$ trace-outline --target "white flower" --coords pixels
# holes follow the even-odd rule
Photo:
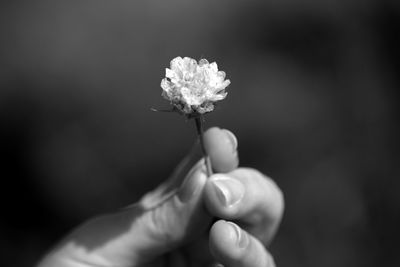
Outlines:
[[[163,88],[162,96],[168,100],[181,112],[186,115],[203,114],[212,111],[214,108],[214,102],[222,100],[228,95],[225,89],[230,83],[230,80],[225,80],[225,72],[219,71],[216,62],[210,63],[205,59],[202,59],[198,62],[192,58],[186,57],[185,58],[177,57],[170,62],[170,68],[166,68],[166,78],[162,79],[161,84],[162,90]]]

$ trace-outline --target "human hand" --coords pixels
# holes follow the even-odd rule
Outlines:
[[[205,146],[216,174],[206,177],[203,159],[193,166],[196,156],[193,152],[181,163],[169,179],[155,190],[145,195],[139,202],[113,214],[108,214],[91,220],[77,229],[48,254],[39,265],[40,267],[111,266],[123,267],[134,266],[211,266],[217,262],[229,267],[275,266],[271,256],[265,247],[271,240],[278,227],[283,211],[283,200],[282,193],[273,181],[254,169],[238,168],[237,141],[231,132],[217,128],[212,128],[205,132]]]

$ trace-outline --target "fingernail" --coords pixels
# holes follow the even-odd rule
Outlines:
[[[214,186],[216,194],[222,205],[226,207],[230,207],[234,205],[240,201],[244,195],[244,188],[243,184],[239,181],[228,176],[221,174],[214,174],[212,180]]]
[[[225,134],[227,136],[227,140],[231,143],[233,153],[234,152],[236,152],[238,144],[237,138],[235,136],[232,132],[226,129],[221,129]]]
[[[240,248],[244,248],[248,245],[249,241],[248,235],[238,226],[234,223],[227,221],[227,223],[231,228],[231,230],[233,234],[235,237],[236,241],[235,241],[237,246]]]
[[[198,170],[191,175],[186,178],[181,186],[181,187],[178,193],[178,197],[183,203],[187,202],[195,196],[200,192],[203,184],[201,181],[203,179],[207,179],[207,175],[203,172],[202,168],[199,168]]]

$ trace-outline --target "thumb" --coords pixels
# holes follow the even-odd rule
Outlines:
[[[222,129],[217,127],[213,127],[204,132],[204,145],[207,152],[210,158],[211,164],[215,172],[220,173],[226,173],[231,171],[238,167],[239,161],[237,148],[238,144],[237,140],[234,134],[230,131],[226,129]]]
[[[141,236],[141,242],[134,241],[135,250],[141,263],[151,260],[162,254],[168,252],[185,243],[198,237],[202,234],[206,232],[212,220],[212,216],[208,214],[204,208],[202,200],[203,190],[207,180],[205,169],[203,164],[197,164],[191,172],[190,171],[177,193],[171,196],[168,200],[161,203],[157,206],[145,211],[132,228],[134,237]]]

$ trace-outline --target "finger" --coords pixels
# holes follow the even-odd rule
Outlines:
[[[153,258],[172,250],[181,244],[197,238],[202,234],[206,233],[212,220],[212,216],[204,209],[202,200],[203,192],[207,177],[203,168],[199,168],[186,178],[178,192],[167,201],[152,209],[147,212],[137,221],[138,223],[134,225],[136,229],[131,235],[136,238],[135,242],[136,250],[144,258]],[[137,243],[137,235],[142,236],[143,240]]]
[[[215,174],[208,179],[205,188],[204,197],[207,208],[213,215],[219,218],[227,220],[234,220],[241,224],[244,228],[254,235],[266,244],[271,240],[276,231],[282,217],[284,206],[283,194],[276,184],[269,178],[254,169],[244,168],[239,168],[227,174]]]
[[[214,127],[207,130],[204,134],[204,145],[208,155],[210,158],[211,164],[215,172],[222,172],[222,173],[231,171],[237,167],[239,163],[237,148],[238,144],[237,140],[233,133],[228,130]]]
[[[215,259],[223,265],[229,267],[274,267],[275,265],[272,257],[265,248],[261,242],[246,232],[237,225],[231,222],[220,220],[213,225],[210,231],[210,238],[209,243],[211,252]]]

